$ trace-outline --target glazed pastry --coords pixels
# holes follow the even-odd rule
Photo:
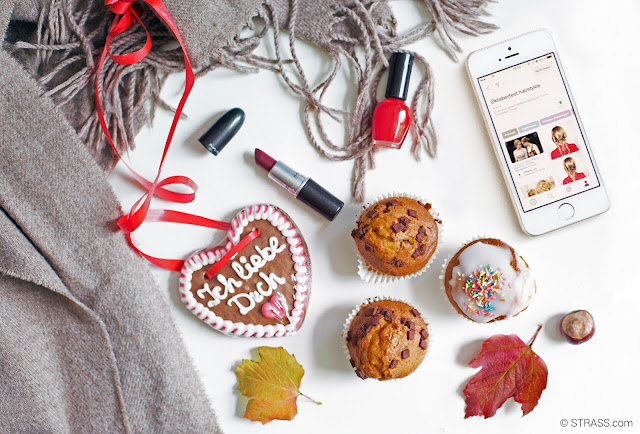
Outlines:
[[[520,313],[528,307],[536,292],[536,285],[533,274],[525,260],[509,245],[500,240],[492,238],[483,238],[472,241],[461,248],[448,262],[444,267],[443,284],[446,295],[452,306],[458,313],[475,322],[486,323],[508,319]]]
[[[359,253],[368,266],[379,273],[392,276],[404,276],[412,274],[420,270],[426,266],[437,248],[439,235],[438,224],[442,223],[431,216],[431,204],[423,204],[414,199],[406,197],[394,197],[381,200],[369,206],[362,212],[357,221],[357,226],[351,234],[355,242]]]
[[[228,236],[229,240],[225,246],[194,254],[184,265],[180,279],[180,291],[183,302],[198,318],[221,332],[237,336],[256,337],[286,336],[295,333],[303,323],[307,308],[311,281],[311,269],[307,246],[299,230],[288,215],[273,205],[255,205],[244,209],[233,219]],[[258,236],[243,247],[230,260],[208,278],[207,274],[233,246],[240,245],[254,231],[259,232]]]
[[[395,379],[404,377],[414,372],[424,359],[429,345],[429,334],[426,322],[415,308],[403,302],[388,300],[378,300],[360,305],[349,324],[345,325],[345,333],[343,337],[349,354],[350,362],[357,376],[363,379],[370,378],[381,380]]]

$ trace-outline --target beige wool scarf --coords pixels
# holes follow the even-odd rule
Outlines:
[[[167,306],[145,261],[131,250],[114,224],[123,212],[105,177],[116,161],[98,126],[93,96],[94,70],[113,14],[98,0],[0,0],[0,295],[0,432],[22,433],[221,432],[214,413]],[[184,38],[190,58],[200,74],[221,66],[245,73],[268,70],[279,74],[292,92],[300,97],[309,140],[323,157],[355,161],[354,195],[361,200],[364,193],[364,170],[374,162],[370,138],[370,121],[378,85],[390,53],[426,36],[435,35],[452,56],[459,49],[451,36],[455,33],[479,34],[494,29],[479,18],[485,8],[485,0],[422,0],[431,19],[407,34],[397,34],[395,19],[387,2],[364,0],[164,0]],[[166,74],[183,70],[181,52],[171,48],[173,37],[149,11],[143,17],[153,38],[153,50],[142,62],[125,67],[106,61],[103,80],[105,116],[119,148],[132,148],[137,131],[152,118],[155,107],[168,108],[159,97]],[[416,121],[414,132],[414,156],[424,149],[433,156],[436,149],[430,116],[433,105],[433,80],[426,58],[414,53],[423,75],[412,105]],[[295,49],[296,38],[303,38],[329,54],[334,66],[321,83],[309,83]],[[323,96],[341,67],[353,69],[358,93],[351,110],[325,106]],[[136,26],[114,41],[114,52],[126,52],[141,46],[146,35]],[[330,142],[321,126],[326,120],[344,122],[347,140],[339,144]],[[276,57],[266,59],[255,54],[256,47],[264,41],[271,28],[275,34]],[[291,57],[284,58],[278,44],[281,32],[288,32]]]

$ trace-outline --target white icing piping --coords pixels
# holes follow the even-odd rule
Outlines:
[[[230,335],[256,337],[277,337],[291,335],[297,331],[306,305],[309,279],[309,270],[305,250],[293,224],[271,205],[256,205],[242,209],[232,221],[228,234],[229,241],[224,248],[217,247],[212,250],[196,253],[189,260],[185,261],[179,280],[179,287],[183,303],[200,319],[217,330]],[[282,233],[288,243],[294,265],[295,274],[293,277],[296,282],[293,295],[294,299],[294,308],[290,315],[290,324],[285,326],[281,324],[272,325],[246,324],[240,322],[234,323],[228,320],[224,320],[194,298],[191,292],[191,281],[193,272],[217,261],[234,245],[238,243],[243,230],[253,220],[267,220]]]

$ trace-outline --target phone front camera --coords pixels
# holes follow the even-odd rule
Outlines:
[[[503,60],[501,59],[500,57],[499,61]]]
[[[508,47],[508,49],[510,52],[512,48],[510,47]]]

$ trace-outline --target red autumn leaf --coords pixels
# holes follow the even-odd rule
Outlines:
[[[295,358],[283,348],[258,347],[258,352],[262,361],[244,360],[235,369],[238,380],[238,390],[249,399],[244,417],[254,421],[259,421],[264,424],[275,419],[286,420],[292,420],[298,412],[296,403],[298,396],[302,395],[319,404],[298,390],[305,371]]]
[[[526,345],[517,335],[499,335],[493,336],[483,342],[479,353],[468,365],[474,368],[483,367],[466,385],[464,391],[466,405],[465,418],[476,416],[492,417],[508,398],[512,397],[521,405],[523,416],[535,409],[542,392],[546,388],[548,372],[546,364],[531,348],[542,326],[540,325],[530,343]]]

